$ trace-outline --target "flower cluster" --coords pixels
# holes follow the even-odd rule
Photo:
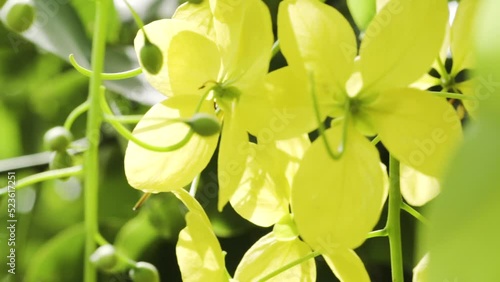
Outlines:
[[[156,21],[146,26],[136,37],[135,47],[139,57],[145,42],[158,46],[162,54],[158,71],[145,73],[150,84],[168,98],[148,111],[133,131],[134,137],[154,146],[171,146],[188,139],[179,149],[161,152],[153,151],[129,141],[125,157],[125,172],[130,185],[147,193],[172,192],[188,207],[186,228],[181,231],[177,247],[179,265],[184,281],[255,281],[263,278],[287,263],[318,254],[323,256],[337,277],[343,281],[370,281],[362,261],[353,250],[362,244],[379,219],[388,191],[387,173],[376,148],[367,137],[377,137],[406,170],[438,179],[462,134],[459,117],[446,99],[417,88],[417,81],[430,70],[440,51],[446,33],[448,8],[446,0],[393,0],[382,6],[365,31],[359,49],[355,34],[347,20],[335,9],[317,0],[285,0],[281,2],[278,15],[278,43],[288,65],[269,73],[269,64],[273,54],[273,38],[271,17],[265,4],[260,0],[208,0],[197,4],[187,2],[179,7],[172,19]],[[183,189],[206,167],[217,147],[218,151],[219,210],[229,203],[242,217],[259,226],[274,226],[273,231],[256,242],[245,254],[233,278],[228,278],[223,253],[200,204]],[[306,260],[274,277],[275,281],[315,281],[315,260]],[[201,114],[211,117],[222,126],[203,135],[195,122],[179,122]],[[307,134],[317,129],[320,136],[311,143]],[[332,122],[325,130],[325,119]]]

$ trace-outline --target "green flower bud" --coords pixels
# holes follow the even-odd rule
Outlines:
[[[67,168],[73,166],[73,158],[68,152],[64,151],[57,151],[52,154],[52,156],[51,160],[49,164],[49,169],[52,170]],[[62,180],[66,180],[70,178],[69,177],[67,178],[62,178]]]
[[[133,282],[159,282],[160,280],[158,272],[155,266],[149,263],[145,262],[137,262],[134,268],[133,268],[129,271],[129,275]]]
[[[142,64],[146,71],[152,74],[157,74],[160,70],[162,66],[163,62],[163,55],[159,47],[150,42],[148,39],[145,39],[145,45],[141,48],[140,53],[140,59]]]
[[[53,151],[65,151],[73,139],[73,137],[71,133],[65,128],[61,126],[57,126],[57,127],[52,128],[45,133],[44,138],[44,143],[46,147]]]
[[[202,136],[211,136],[220,132],[221,126],[218,120],[214,115],[205,113],[197,113],[185,122],[194,132]]]
[[[98,248],[90,257],[90,261],[99,269],[103,271],[110,271],[117,266],[118,262],[119,261],[117,256],[116,251],[113,245],[107,244],[109,245],[104,245]]]
[[[12,6],[8,12],[6,19],[6,23],[9,28],[16,32],[21,33],[25,31],[33,24],[35,16],[35,10],[33,6],[29,4],[25,3],[19,3]]]

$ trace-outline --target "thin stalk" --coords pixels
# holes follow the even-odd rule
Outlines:
[[[272,278],[289,269],[306,261],[320,255],[320,253],[315,251],[316,252],[312,252],[307,255],[289,263],[270,273],[258,280],[258,282],[262,282],[267,281]]]
[[[402,251],[400,217],[400,211],[402,200],[400,188],[400,164],[398,160],[391,155],[389,163],[389,174],[390,180],[388,216],[386,228],[389,238],[391,263],[392,279],[393,282],[404,282],[403,262]]]
[[[85,238],[84,267],[84,282],[95,282],[97,278],[95,266],[88,260],[96,248],[95,235],[98,234],[98,211],[99,163],[99,157],[98,152],[99,148],[100,130],[103,118],[99,99],[105,53],[106,35],[109,11],[111,0],[96,0],[95,32],[93,38],[91,59],[92,69],[92,75],[90,79],[88,102],[89,100],[89,105],[86,136],[89,142],[89,147],[84,156],[84,167],[85,171],[84,182],[85,195],[84,202],[84,212],[86,239]]]
[[[412,207],[410,206],[406,203],[402,202],[401,205],[401,209],[407,212],[418,220],[425,225],[430,225],[430,221],[416,210]]]

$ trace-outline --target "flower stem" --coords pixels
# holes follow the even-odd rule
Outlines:
[[[89,109],[89,105],[88,101],[86,101],[80,105],[71,112],[68,116],[64,124],[64,127],[69,131],[70,131],[73,124],[78,117],[79,117]]]
[[[393,282],[404,282],[403,262],[402,253],[400,218],[400,211],[402,200],[400,188],[400,162],[391,154],[389,164],[389,175],[390,179],[389,196],[388,218],[386,228],[389,238],[391,263],[392,279]]]
[[[430,225],[430,224],[429,220],[412,207],[407,204],[403,202],[401,204],[401,209],[407,212],[418,220],[425,225]]]
[[[316,257],[320,255],[320,253],[315,251],[316,252],[312,252],[307,255],[289,263],[274,271],[259,279],[258,281],[261,282],[267,281],[272,278],[289,269],[304,262],[308,260]]]
[[[100,129],[102,122],[102,114],[99,97],[102,78],[101,74],[103,70],[105,51],[108,12],[111,0],[96,0],[95,32],[93,38],[91,59],[92,69],[92,75],[90,79],[89,94],[88,99],[89,105],[86,136],[89,142],[89,147],[84,156],[84,167],[85,171],[84,182],[84,189],[85,193],[84,204],[84,213],[86,237],[85,243],[84,270],[84,282],[95,282],[97,277],[95,266],[91,263],[89,259],[96,247],[95,234],[98,234],[98,213],[97,209],[98,205],[99,167],[99,154],[98,156],[100,133]]]

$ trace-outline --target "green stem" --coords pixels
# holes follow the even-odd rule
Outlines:
[[[86,136],[89,142],[89,147],[84,156],[84,167],[85,171],[84,182],[84,189],[85,193],[84,202],[84,215],[86,236],[84,258],[85,263],[84,268],[84,282],[95,282],[97,277],[95,266],[88,260],[96,248],[95,234],[98,234],[98,209],[99,165],[99,148],[100,130],[102,122],[102,114],[99,97],[102,80],[102,73],[104,66],[104,62],[106,42],[106,34],[108,23],[109,8],[112,0],[96,0],[95,32],[93,38],[91,59],[92,69],[92,75],[90,79],[89,92],[89,108],[87,120],[87,125]]]
[[[377,230],[373,231],[368,234],[367,239],[371,238],[380,237],[384,237],[388,236],[388,233],[386,229],[384,228],[385,229]]]
[[[271,54],[271,58],[275,57],[280,50],[280,44],[279,40],[276,40],[273,45],[272,47]]]
[[[407,212],[418,220],[422,223],[426,225],[429,225],[430,223],[431,222],[416,210],[412,207],[407,204],[408,203],[402,202],[401,205],[401,209]]]
[[[56,179],[80,175],[83,170],[81,166],[75,166],[73,167],[65,168],[56,170],[52,170],[43,172],[37,174],[31,175],[20,180],[16,184],[16,190],[41,182]],[[0,196],[6,194],[8,190],[8,186],[0,189]]]
[[[316,257],[320,255],[320,252],[312,252],[307,255],[289,263],[270,273],[259,279],[258,282],[263,282],[268,280],[291,268],[304,262],[312,258]]]
[[[112,115],[106,114],[104,116],[105,121],[111,122],[109,121],[114,121],[122,123],[128,123],[135,124],[139,122],[143,117],[142,115],[128,115],[116,116]]]
[[[400,164],[398,160],[391,155],[389,163],[389,175],[390,179],[388,215],[387,224],[385,228],[387,230],[389,238],[391,263],[392,279],[393,282],[404,282],[403,262],[402,251],[400,217],[400,211],[402,200],[400,188]]]
[[[381,141],[381,139],[379,135],[378,135],[373,139],[371,140],[371,144],[376,145]]]
[[[79,117],[89,109],[89,105],[88,101],[86,101],[80,105],[71,112],[66,119],[64,126],[68,131],[70,131],[73,124],[78,117]]]
[[[127,71],[115,73],[101,73],[101,79],[106,80],[121,80],[131,78],[136,76],[142,73],[142,68],[140,67],[138,68]],[[93,75],[93,71],[85,68],[79,64],[78,63],[72,54],[69,55],[69,60],[72,65],[77,71],[85,76],[90,77],[94,76]]]
[[[347,137],[347,129],[349,121],[350,111],[349,112],[350,105],[350,101],[348,98],[345,103],[345,115],[343,118],[343,126],[341,140],[336,153],[331,148],[327,137],[325,134],[325,127],[322,120],[318,101],[316,95],[316,89],[315,84],[314,77],[312,73],[310,73],[309,81],[311,86],[311,93],[316,120],[318,125],[318,129],[319,135],[323,141],[328,154],[333,160],[337,160],[341,158],[345,150],[346,141]]]
[[[148,150],[159,152],[168,152],[176,150],[182,147],[187,144],[193,135],[194,131],[190,129],[186,135],[179,142],[169,146],[161,147],[152,145],[141,140],[136,137],[125,127],[119,122],[113,119],[107,119],[107,122],[112,125],[115,130],[121,135],[128,140]],[[100,97],[102,110],[106,116],[114,116],[106,101],[104,93],[101,93]],[[180,120],[168,120],[168,122],[180,122]]]
[[[478,99],[474,96],[469,96],[461,94],[451,93],[445,92],[441,92],[429,91],[434,95],[439,97],[450,98],[460,100],[476,100]]]

